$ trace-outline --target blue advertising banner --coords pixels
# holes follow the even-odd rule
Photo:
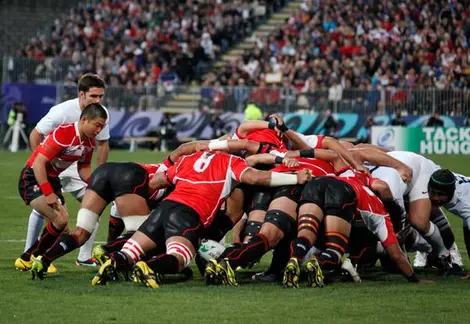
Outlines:
[[[15,102],[22,102],[25,106],[27,110],[27,122],[32,125],[36,124],[48,111],[52,106],[56,104],[56,86],[48,84],[47,85],[35,84],[13,83],[2,83],[2,96],[1,104],[2,106],[0,120],[5,123],[11,107]]]
[[[48,111],[56,103],[57,97],[56,85],[10,83],[3,83],[0,121],[5,122],[13,102],[19,101],[25,104],[27,111],[27,121],[31,126],[36,124]],[[110,110],[110,126],[112,138],[133,137],[144,136],[149,132],[157,129],[163,117],[162,113],[157,111],[126,112]],[[213,131],[211,127],[212,114],[199,113],[186,113],[177,115],[172,118],[176,123],[178,131],[177,136],[181,138],[193,137],[198,138],[213,138]],[[338,124],[336,133],[336,137],[364,138],[370,135],[370,127],[364,127],[368,115],[353,113],[338,113],[333,115]],[[324,134],[323,126],[326,120],[326,115],[317,113],[307,114],[290,113],[284,115],[284,119],[290,128],[306,134]],[[223,121],[228,132],[233,132],[243,120],[243,114],[237,113],[225,113],[220,116]],[[402,116],[408,127],[425,127],[430,115],[425,116]],[[466,117],[460,116],[455,117],[441,116],[445,127],[461,127],[465,126]],[[375,115],[372,122],[376,126],[389,126],[394,116],[389,115]]]
[[[117,138],[126,137],[134,137],[143,136],[150,131],[157,129],[162,117],[162,113],[158,112],[145,112],[127,113],[115,111],[110,111],[111,119],[111,137]],[[192,137],[199,138],[213,138],[211,124],[212,118],[212,114],[200,113],[185,113],[174,116],[172,119],[176,124],[178,130],[177,137],[182,138]],[[324,134],[323,124],[326,122],[326,116],[317,113],[311,114],[300,114],[293,113],[284,115],[284,119],[289,128],[307,134]],[[364,126],[367,116],[354,113],[339,113],[334,115],[335,120],[338,122],[337,137],[346,137],[355,138],[367,136],[368,131]],[[243,120],[244,115],[237,113],[224,113],[219,117],[224,121],[224,125],[227,130],[232,133]],[[407,116],[402,118],[409,127],[421,127],[426,124],[429,116]],[[465,123],[465,117],[456,117],[440,116],[444,122],[445,127],[462,127]],[[390,125],[393,118],[388,115],[378,115],[374,117],[374,124],[382,126]]]

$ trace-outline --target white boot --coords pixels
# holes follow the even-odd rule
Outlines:
[[[352,278],[354,282],[358,283],[361,282],[361,279],[356,269],[349,258],[345,258],[343,262],[342,261],[341,269],[344,270],[349,273]]]
[[[461,267],[463,267],[463,264],[462,257],[455,242],[454,243],[450,249],[449,248],[452,264],[456,264],[460,266]]]
[[[413,266],[416,268],[423,268],[426,266],[427,262],[427,256],[428,254],[423,252],[417,251],[415,255]]]

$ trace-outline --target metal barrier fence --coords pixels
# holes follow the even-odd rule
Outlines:
[[[183,86],[168,81],[154,85],[143,84],[130,86],[112,85],[108,86],[104,103],[109,108],[128,110],[162,110],[174,112],[194,110],[243,112],[248,103],[255,103],[266,113],[277,112],[321,112],[327,110],[334,112],[350,112],[366,114],[401,112],[410,115],[424,115],[436,112],[450,116],[470,115],[470,90],[454,89],[398,89],[389,87],[373,89],[341,89],[325,88],[313,91],[306,91],[301,87],[292,86],[288,88],[271,85],[260,87],[237,86],[205,87]],[[57,102],[76,96],[77,90],[73,81],[64,83],[68,75],[78,79],[79,70],[70,59],[47,59],[42,62],[24,58],[5,56],[3,62],[2,82],[38,83],[57,84]]]

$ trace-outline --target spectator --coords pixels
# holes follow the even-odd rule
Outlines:
[[[259,120],[263,119],[263,114],[261,110],[257,105],[252,102],[250,102],[244,111],[245,120]]]
[[[401,112],[399,111],[397,111],[394,118],[391,123],[392,126],[406,126],[406,122],[402,119]]]
[[[169,72],[176,73],[181,80],[189,81],[195,78],[197,72],[205,71],[206,66],[203,60],[213,60],[221,53],[221,49],[226,49],[250,33],[257,17],[267,15],[266,6],[248,0],[186,1],[172,1],[166,0],[152,1],[105,0],[86,2],[73,10],[61,20],[57,18],[45,33],[33,38],[29,44],[19,51],[19,55],[40,61],[27,78],[47,79],[51,82],[62,80],[67,72],[72,72],[74,80],[89,69],[104,76],[108,84],[113,75],[122,74],[119,82],[124,86],[129,79],[136,84],[140,70],[152,70],[152,78],[156,83],[160,77],[158,69],[167,63]],[[68,71],[55,65],[55,58],[73,58]],[[187,64],[190,57],[194,58],[192,64]],[[14,69],[14,64],[11,68],[9,63],[8,71]]]
[[[215,138],[219,138],[223,136],[226,132],[225,125],[224,121],[220,118],[219,114],[213,114],[212,116],[212,120],[210,126],[211,127],[213,132],[212,135],[211,139]]]
[[[429,118],[427,123],[426,126],[429,127],[444,127],[444,123],[442,119],[440,117],[438,112],[434,112],[434,114]]]
[[[327,110],[325,115],[326,119],[324,124],[323,127],[325,131],[325,135],[328,136],[332,137],[336,137],[337,126],[338,126],[336,121],[333,116],[330,110]]]
[[[358,133],[357,137],[356,144],[361,143],[370,143],[371,139],[371,134],[372,126],[375,126],[376,124],[374,120],[372,115],[369,115],[366,120],[362,128]]]
[[[174,147],[171,142],[176,140],[176,122],[172,121],[170,113],[165,113],[160,123],[159,128],[159,140],[157,145],[163,153],[164,151],[168,151],[169,146]]]

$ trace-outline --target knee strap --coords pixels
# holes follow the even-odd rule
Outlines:
[[[265,222],[270,223],[274,225],[280,229],[284,234],[285,237],[287,237],[294,227],[292,217],[291,217],[286,213],[280,210],[269,210],[266,215]]]

